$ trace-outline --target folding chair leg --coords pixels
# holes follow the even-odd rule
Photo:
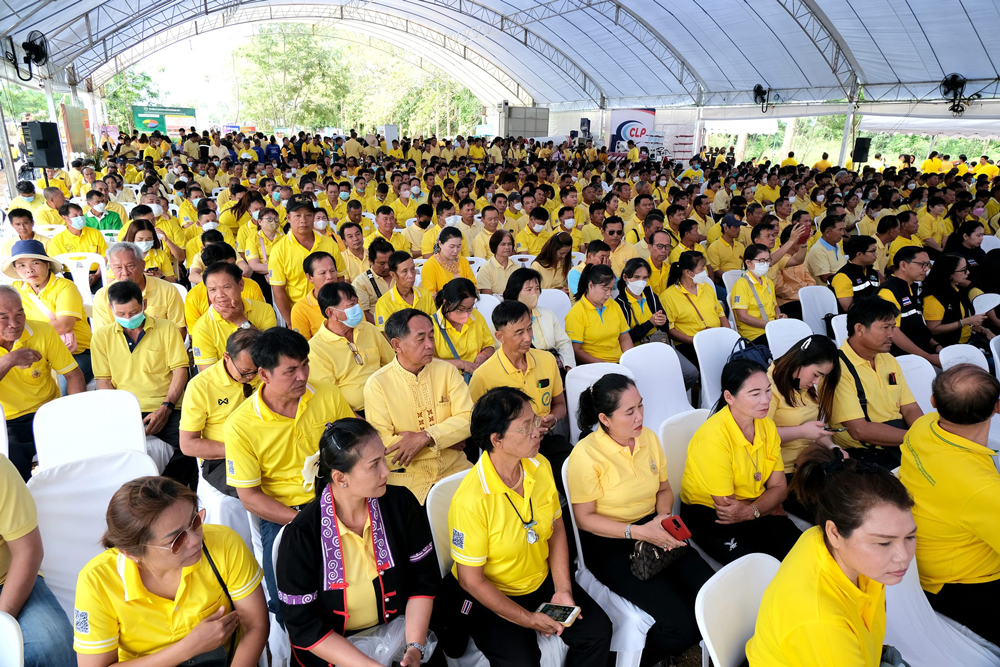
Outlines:
[[[710,657],[707,648],[706,644],[703,639],[700,644],[702,651],[702,667],[710,667],[711,663]]]
[[[634,651],[630,652],[617,652],[616,667],[639,667],[642,653],[642,651]]]

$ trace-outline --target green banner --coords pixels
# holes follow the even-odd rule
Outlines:
[[[133,120],[137,132],[149,134],[157,130],[164,133],[176,134],[181,127],[186,129],[196,125],[196,109],[179,107],[145,106],[132,106]]]

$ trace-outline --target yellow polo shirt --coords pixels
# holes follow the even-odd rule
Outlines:
[[[628,260],[639,256],[636,248],[632,244],[622,241],[617,248],[610,253],[610,259],[611,267],[616,277],[620,277],[623,269]]]
[[[74,282],[52,273],[47,283],[38,294],[24,281],[16,281],[12,284],[21,294],[22,305],[27,319],[48,322],[50,318],[35,304],[35,299],[39,300],[43,305],[57,317],[74,317],[73,333],[77,343],[76,353],[81,353],[89,349],[92,334],[80,293]]]
[[[235,488],[251,488],[259,486],[266,495],[290,507],[308,503],[316,497],[314,491],[303,489],[302,468],[307,457],[317,453],[320,438],[328,423],[355,415],[339,390],[333,383],[310,382],[299,401],[295,417],[291,419],[272,411],[262,397],[263,385],[229,417],[224,426],[224,436],[227,464],[227,484]]]
[[[530,268],[539,273],[541,278],[541,289],[562,289],[567,288],[567,276],[562,274],[561,268],[561,264],[551,268],[544,267],[536,260],[531,263]]]
[[[7,543],[24,537],[38,527],[36,508],[32,497],[16,468],[5,456],[0,456],[0,585],[3,584],[11,563],[11,553]]]
[[[155,411],[165,399],[175,370],[188,368],[188,359],[183,340],[175,326],[170,322],[147,315],[144,324],[144,333],[131,353],[121,325],[117,323],[99,328],[95,333],[92,342],[92,365],[95,379],[111,381],[115,389],[132,392],[139,401],[141,411],[145,413]],[[183,396],[175,402],[180,407]]]
[[[146,287],[143,291],[143,297],[146,301],[146,311],[147,318],[153,317],[167,320],[179,328],[185,328],[185,304],[174,284],[151,276],[145,276]],[[115,320],[109,305],[106,286],[100,289],[94,296],[92,323],[95,332],[107,325],[114,324]]]
[[[434,254],[434,247],[443,228],[431,223],[421,236],[420,249],[421,255],[430,256]],[[469,246],[464,234],[463,234],[460,252],[460,257],[470,257]]]
[[[750,286],[746,279],[742,278],[737,281],[732,290],[731,297],[731,306],[733,310],[745,309],[751,317],[763,319],[761,312]],[[773,282],[767,276],[759,278],[751,273],[747,272],[743,275],[753,283],[753,287],[766,313],[767,321],[773,321],[776,316],[776,299]],[[737,318],[736,320],[738,333],[743,337],[753,340],[765,334],[764,328],[759,328],[745,324]]]
[[[916,402],[899,365],[893,356],[887,353],[876,354],[874,368],[854,351],[847,341],[840,348],[851,362],[859,376],[867,401],[868,416],[871,421],[882,423],[892,420],[902,419],[901,406]],[[835,391],[830,424],[835,428],[841,427],[843,422],[856,419],[864,419],[864,413],[860,405],[856,384],[845,363],[841,360],[841,378]],[[852,438],[848,431],[833,434],[835,443],[844,448],[861,447],[860,443]]]
[[[346,338],[332,332],[324,325],[309,339],[310,380],[336,384],[353,411],[364,411],[364,386],[368,378],[377,370],[394,359],[395,353],[386,339],[373,324],[363,320],[353,330],[353,342],[349,344]]]
[[[668,321],[669,329],[675,329],[686,335],[693,337],[699,331],[720,326],[724,313],[713,286],[709,284],[696,284],[696,294],[690,293],[678,282],[658,295]]]
[[[497,351],[474,372],[469,384],[469,390],[473,400],[476,401],[491,388],[503,386],[519,389],[530,397],[535,414],[541,417],[547,416],[551,411],[552,399],[563,394],[563,385],[555,358],[552,354],[544,350],[529,349],[526,355],[526,370],[522,372],[508,358],[500,345]]]
[[[201,366],[214,363],[222,359],[229,336],[239,328],[225,320],[210,306],[208,310],[197,322],[190,332],[193,357],[196,365]],[[277,325],[275,313],[271,306],[262,301],[251,301],[243,298],[244,314],[255,328],[264,331]]]
[[[229,612],[232,608],[203,552],[198,563],[182,569],[180,584],[175,599],[167,600],[148,591],[143,583],[138,565],[114,547],[105,551],[92,559],[79,573],[74,606],[74,650],[81,654],[100,654],[117,649],[118,661],[123,662],[157,653],[186,636],[206,617],[223,607]],[[224,526],[205,524],[203,528],[204,542],[232,599],[238,601],[248,597],[260,584],[263,573],[252,553],[236,533]]]
[[[944,430],[937,413],[930,413],[915,421],[907,433],[902,448],[900,478],[914,499],[913,513],[918,532],[916,556],[922,587],[930,593],[938,593],[945,583],[974,584],[1000,580],[1000,526],[995,519],[1000,508],[1000,480],[992,457],[994,453],[991,449]]]
[[[313,290],[309,290],[303,298],[292,306],[290,317],[290,325],[293,330],[301,334],[308,340],[324,327],[325,317],[319,308],[318,302],[313,295]]]
[[[303,269],[303,261],[310,254],[321,251],[329,253],[335,260],[338,276],[346,275],[346,267],[336,241],[330,237],[324,236],[314,231],[312,248],[305,248],[290,232],[273,246],[268,266],[269,270],[269,281],[272,286],[283,286],[292,305],[302,299],[312,288]]]
[[[739,240],[734,240],[731,244],[721,237],[709,245],[707,252],[707,262],[716,272],[722,272],[741,269],[743,265],[743,258],[746,248]]]
[[[46,253],[51,257],[67,253],[94,253],[105,257],[107,249],[106,240],[99,230],[89,227],[81,229],[79,237],[67,229],[58,233],[46,243]],[[96,265],[91,267],[92,271]]]
[[[489,290],[494,294],[501,295],[505,289],[507,282],[514,271],[522,267],[519,263],[509,260],[506,268],[501,266],[495,257],[491,257],[479,270],[476,275],[476,281],[477,287],[480,291]]]
[[[476,278],[466,258],[459,255],[457,262],[459,273],[455,274],[442,266],[436,256],[432,256],[423,265],[421,269],[421,288],[433,294],[441,290],[447,283],[456,278],[467,278],[476,284]]]
[[[922,248],[923,244],[921,240],[917,235],[914,235],[909,239],[899,236],[890,243],[888,250],[888,265],[893,265],[895,256],[898,251],[904,247],[911,246]]]
[[[704,255],[706,254],[706,250],[704,246],[700,244],[694,244],[694,246],[690,248],[679,242],[674,242],[668,259],[670,263],[678,262],[680,255],[684,252],[693,251],[698,252]]]
[[[745,646],[750,665],[780,665],[790,667],[879,667],[886,628],[885,585],[860,574],[857,586],[849,579],[827,549],[821,527],[812,527],[803,533],[782,563],[775,577],[765,591],[757,617],[754,635]]]
[[[238,250],[243,253],[246,260],[257,259],[266,264],[271,256],[274,245],[283,237],[280,232],[276,234],[273,240],[269,239],[263,231],[258,230],[252,235],[246,235],[243,240],[237,240]]]
[[[406,370],[394,359],[373,374],[364,387],[365,416],[368,422],[377,429],[387,449],[397,443],[404,432],[427,432],[433,439],[433,444],[419,451],[406,468],[392,462],[393,453],[388,456],[390,468],[389,484],[408,487],[422,505],[433,483],[445,477],[471,467],[466,454],[451,447],[469,437],[473,402],[462,376],[454,366],[436,358],[416,375]]]
[[[183,302],[184,319],[187,324],[188,329],[192,329],[197,322],[208,310],[210,306],[204,281],[193,285]],[[244,277],[241,295],[243,299],[256,302],[264,302],[265,300],[259,285],[253,280]]]
[[[618,303],[610,299],[598,310],[585,296],[574,304],[565,319],[565,330],[571,342],[581,344],[583,351],[607,362],[617,363],[622,354],[619,336],[629,331],[629,327]]]
[[[451,503],[448,520],[451,539],[451,554],[455,564],[451,572],[457,577],[458,565],[483,568],[484,576],[504,594],[519,596],[534,592],[549,575],[549,540],[554,532],[553,523],[562,516],[551,465],[542,455],[521,459],[524,476],[522,497],[508,488],[496,472],[488,453],[484,453],[472,471],[467,474],[460,484]],[[533,544],[528,544],[524,522],[533,515],[536,524],[533,528],[539,539]]]
[[[346,282],[352,282],[359,275],[370,268],[370,264],[365,250],[364,257],[360,259],[355,256],[351,251],[345,250],[342,254],[345,263],[346,275]]]
[[[529,220],[527,225],[519,232],[515,236],[515,254],[528,254],[537,256],[552,234],[548,227],[540,233],[536,234],[531,229],[531,221]]]
[[[374,315],[376,325],[380,331],[384,331],[385,323],[393,313],[409,308],[415,308],[432,316],[436,310],[430,293],[413,286],[411,296],[413,300],[412,305],[406,302],[400,295],[395,284],[390,291],[382,295],[375,304]]]
[[[201,252],[204,248],[204,244],[201,237],[204,232],[201,227],[194,225],[184,230],[187,236],[187,240],[181,244],[185,251],[185,262],[189,269],[193,269],[195,261],[200,259]],[[227,227],[219,227],[217,230],[223,237],[225,243],[236,250],[238,245],[232,232]]]
[[[640,435],[635,438],[632,450],[616,442],[600,427],[579,441],[570,454],[568,472],[570,501],[575,504],[595,502],[597,515],[617,521],[631,523],[656,512],[656,497],[661,483],[668,480],[668,475],[664,452],[656,435],[651,429],[644,427]]]
[[[754,439],[752,443],[747,441],[727,406],[709,418],[695,433],[688,446],[686,463],[681,488],[681,499],[684,504],[714,507],[712,496],[723,497],[734,495],[738,501],[753,500],[765,493],[767,480],[773,472],[783,470],[780,441],[775,424],[770,418],[754,420]],[[759,471],[760,479],[754,477]]]
[[[44,321],[26,320],[21,336],[12,346],[11,353],[23,348],[30,348],[40,353],[42,357],[28,368],[11,368],[0,381],[0,405],[3,409],[5,419],[10,420],[36,411],[42,405],[61,396],[59,388],[52,374],[52,370],[63,376],[79,366],[52,326]],[[0,347],[0,359],[8,353],[5,348]]]
[[[792,395],[796,405],[791,405],[777,389],[772,378],[773,364],[768,370],[768,377],[771,382],[772,395],[768,415],[774,422],[777,427],[796,427],[809,422],[819,420],[819,404],[810,397],[807,391],[801,390],[793,390]],[[801,438],[781,443],[781,450],[785,472],[789,474],[795,472],[795,460],[804,448],[814,441],[807,438]]]
[[[357,294],[359,303],[364,311],[371,313],[379,297],[387,293],[395,282],[388,282],[373,271],[369,275],[368,270],[357,276],[351,283]],[[378,286],[378,293],[372,284],[372,280]]]
[[[394,250],[401,251],[410,252],[410,243],[407,237],[403,234],[401,230],[392,234],[387,239],[377,229],[364,239],[364,246],[366,253],[368,248],[375,239],[381,239],[385,240],[393,246]]]
[[[244,395],[243,384],[232,379],[226,370],[224,361],[220,360],[190,380],[185,390],[185,398],[181,411],[180,430],[199,433],[201,438],[223,442],[225,421],[246,399]],[[261,383],[256,376],[249,384],[255,388]]]
[[[445,334],[449,338],[457,353],[459,359],[472,362],[483,349],[494,345],[493,335],[483,315],[477,311],[472,311],[468,321],[460,332],[438,309],[434,314],[435,356],[440,359],[455,359],[445,338]]]

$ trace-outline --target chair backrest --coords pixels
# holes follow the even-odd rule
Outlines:
[[[689,443],[694,434],[708,418],[710,414],[709,409],[696,409],[675,415],[665,420],[657,430],[664,453],[668,472],[668,477],[674,496],[674,505],[671,511],[676,514],[680,511],[680,491],[686,460],[687,451]]]
[[[362,215],[367,218],[373,221],[376,219],[374,214],[369,212],[364,212]]]
[[[824,318],[827,314],[838,314],[838,303],[835,295],[830,287],[815,285],[803,287],[799,290],[798,295],[802,310],[802,319],[811,329],[814,334],[826,335],[826,326]]]
[[[577,568],[581,570],[585,569],[585,565],[581,541],[580,540],[579,531],[575,519],[575,514],[573,510],[573,506],[571,502],[567,502],[570,520],[570,527],[572,530],[573,539],[575,540],[577,557]],[[569,483],[568,468],[569,462],[567,458],[563,463],[560,473],[562,478],[564,490],[568,499],[571,495]],[[571,567],[571,574],[574,573]]]
[[[572,308],[572,303],[568,295],[563,291],[556,289],[542,289],[538,301],[538,307],[550,310],[556,317],[560,324],[564,322],[566,316]]]
[[[805,338],[813,335],[813,331],[804,321],[790,318],[770,321],[766,324],[765,329],[769,347],[775,360],[783,356],[786,352]]]
[[[131,190],[136,194],[139,194],[141,190],[141,184],[133,184],[127,183],[123,186]],[[216,191],[220,191],[225,188],[216,188],[213,192],[214,195]]]
[[[188,289],[183,285],[179,283],[172,283],[178,291],[180,295],[182,302],[185,300],[188,293]]]
[[[110,246],[113,243],[117,242],[118,230],[100,230],[105,239],[106,244]]]
[[[1000,239],[991,234],[984,235],[980,248],[987,253],[992,250],[1000,248]]]
[[[536,255],[528,254],[515,254],[509,258],[519,263],[523,267],[528,268],[532,262],[536,259]]]
[[[730,270],[723,273],[723,281],[727,294],[731,293],[736,283],[742,275],[742,270]]]
[[[37,507],[38,523],[44,549],[44,553],[41,569],[48,585],[71,621],[73,617],[75,590],[78,574],[87,562],[102,551],[100,540],[107,528],[105,515],[112,496],[123,484],[139,477],[158,475],[156,465],[144,452],[126,451],[95,458],[90,458],[35,472],[27,484]]]
[[[567,374],[565,384],[570,431],[570,443],[575,444],[579,439],[581,434],[577,421],[580,394],[605,375],[611,373],[617,373],[625,375],[634,379],[634,375],[631,370],[619,364],[613,363],[594,363],[575,366]]]
[[[63,231],[66,229],[65,225],[51,224],[36,224],[32,227],[34,232],[40,235],[50,238]]]
[[[837,347],[841,347],[846,342],[848,337],[847,324],[847,314],[841,314],[833,317],[831,321]]]
[[[70,272],[74,282],[80,292],[85,304],[93,304],[93,299],[89,279],[91,269],[96,264],[101,277],[108,275],[106,258],[98,253],[73,252],[56,255],[54,259],[63,263]]]
[[[983,293],[976,297],[972,303],[974,313],[979,314],[987,313],[1000,305],[1000,294],[990,293]]]
[[[405,227],[409,227],[415,224],[416,220],[415,216],[414,218],[410,218],[405,221]]]
[[[936,375],[936,371],[930,362],[923,358],[916,355],[903,355],[896,358],[907,384],[924,414],[935,411],[930,401],[931,395],[931,385]]]
[[[666,418],[693,409],[690,405],[682,378],[681,366],[676,352],[670,345],[660,342],[649,342],[632,348],[624,353],[619,360],[619,364],[629,369],[635,377],[637,387],[643,399],[644,409],[644,425],[655,431]]]
[[[467,260],[473,273],[477,274],[479,270],[482,266],[486,264],[487,260],[483,258],[477,257],[468,257]]]
[[[441,575],[445,576],[451,569],[453,562],[450,552],[451,539],[448,527],[448,514],[452,498],[463,478],[470,472],[462,471],[440,480],[431,488],[425,501],[425,505],[431,530],[434,547],[438,558]]]
[[[176,218],[179,212],[179,206],[172,203],[168,205],[168,211],[170,212],[171,216]]]
[[[213,189],[211,193],[211,197],[215,198],[226,188],[217,187]]]
[[[579,252],[571,252],[572,260],[572,265],[574,266],[582,264],[586,261],[586,257],[585,253]]]
[[[39,469],[43,470],[73,462],[126,451],[146,452],[144,429],[138,399],[130,392],[118,390],[103,390],[80,393],[59,398],[44,404],[37,411],[33,426]]]
[[[23,639],[19,624],[15,618],[5,612],[0,611],[0,667],[23,667],[24,661],[24,654]]]
[[[721,381],[722,371],[733,348],[740,339],[739,334],[731,329],[718,327],[702,330],[695,335],[693,344],[699,363],[701,382],[701,407],[711,408],[721,395]]]
[[[426,262],[428,260],[425,258],[415,258],[413,260],[415,268],[419,271]]]
[[[480,294],[475,306],[476,310],[485,318],[487,324],[491,331],[494,331],[494,326],[492,320],[492,312],[500,303],[500,299],[491,294]]]
[[[713,664],[717,667],[738,667],[745,659],[745,645],[753,635],[757,616],[764,592],[777,572],[780,565],[779,561],[767,554],[756,553],[745,556],[723,567],[704,584],[696,597],[695,608],[696,620]]]
[[[976,365],[985,370],[989,370],[988,363],[984,354],[979,348],[968,344],[955,344],[944,347],[940,352],[939,355],[943,371],[955,365],[963,363],[970,363]]]

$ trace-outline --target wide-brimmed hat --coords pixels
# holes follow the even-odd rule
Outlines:
[[[47,255],[43,244],[36,240],[19,240],[12,247],[10,257],[4,259],[1,268],[3,274],[15,280],[22,279],[14,267],[14,262],[18,259],[38,259],[48,263],[52,272],[56,274],[62,273],[64,269],[61,263]]]

